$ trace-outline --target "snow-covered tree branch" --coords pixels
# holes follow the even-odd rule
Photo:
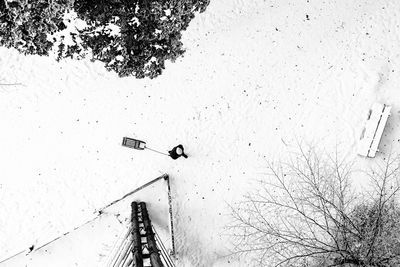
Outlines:
[[[119,76],[134,76],[138,78],[148,77],[153,78],[160,75],[165,66],[165,62],[169,60],[174,61],[185,52],[181,40],[181,32],[187,28],[195,13],[204,11],[210,0],[200,0],[136,1],[115,1],[61,0],[42,0],[36,1],[14,0],[12,1],[0,1],[0,45],[10,48],[14,48],[25,54],[49,55],[52,50],[56,55],[56,59],[71,58],[80,59],[90,55],[92,59],[102,61],[108,70],[117,72]],[[80,27],[76,27],[77,21],[81,22]]]

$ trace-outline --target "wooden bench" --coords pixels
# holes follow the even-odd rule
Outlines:
[[[391,106],[386,105],[378,103],[374,103],[369,111],[369,115],[362,133],[361,136],[358,148],[358,154],[362,156],[371,158],[375,157],[386,123],[390,115]]]

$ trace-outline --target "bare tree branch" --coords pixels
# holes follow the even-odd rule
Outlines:
[[[291,266],[295,267],[316,266],[393,266],[400,263],[400,229],[400,209],[395,197],[400,190],[398,179],[400,170],[398,160],[390,156],[383,162],[377,164],[375,169],[369,171],[366,176],[371,180],[371,191],[368,198],[362,197],[354,191],[351,185],[352,168],[354,164],[339,156],[337,151],[332,155],[321,153],[311,147],[299,147],[299,151],[286,161],[276,164],[268,162],[268,179],[259,180],[259,189],[249,194],[239,204],[231,206],[233,221],[228,227],[233,232],[232,236],[236,241],[232,255],[250,255],[259,266]]]

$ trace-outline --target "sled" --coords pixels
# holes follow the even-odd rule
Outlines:
[[[386,105],[378,103],[374,103],[371,108],[364,128],[361,135],[359,144],[358,149],[358,154],[365,157],[374,158],[378,150],[378,147],[387,121],[390,115],[391,106]]]
[[[144,150],[146,147],[146,143],[143,141],[127,137],[123,137],[122,146],[123,146],[136,149],[139,150]]]

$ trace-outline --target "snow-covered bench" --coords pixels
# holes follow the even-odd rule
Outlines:
[[[391,106],[386,106],[388,105],[378,103],[374,103],[371,108],[369,114],[367,121],[361,136],[358,148],[358,154],[362,156],[367,157],[373,158],[378,150],[378,146],[380,142],[387,120],[390,115]]]

